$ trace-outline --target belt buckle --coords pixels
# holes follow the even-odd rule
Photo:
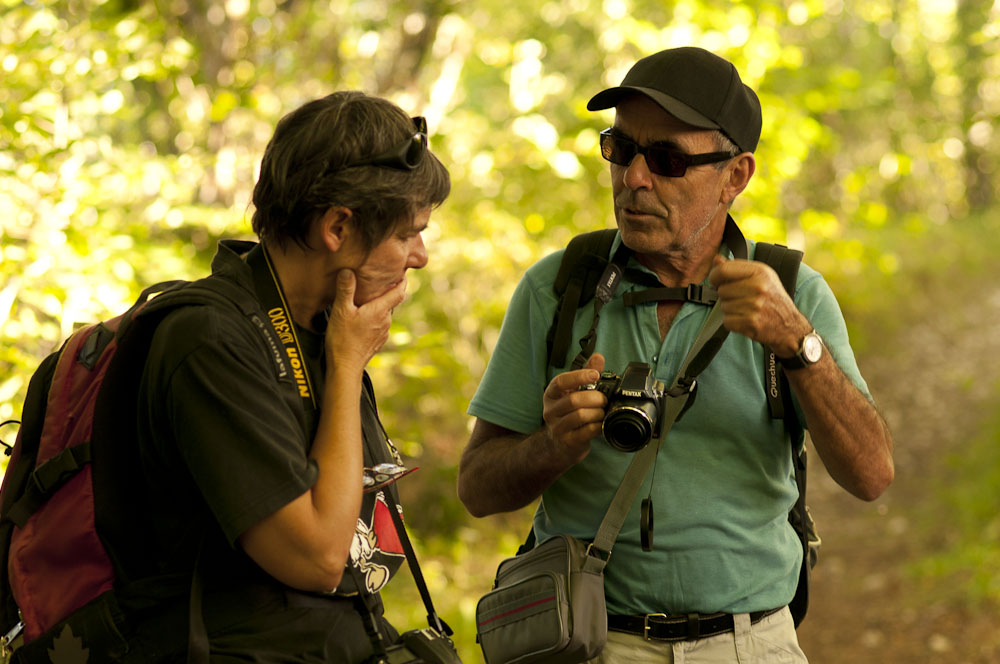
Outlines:
[[[652,639],[649,635],[649,628],[650,630],[649,619],[652,617],[657,617],[666,618],[668,614],[662,613],[655,613],[651,614],[645,614],[643,617],[644,628],[643,631],[643,638],[648,641],[651,641]]]

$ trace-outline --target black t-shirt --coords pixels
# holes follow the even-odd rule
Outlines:
[[[267,634],[267,646],[289,656],[276,661],[316,661],[297,658],[297,654],[324,652],[337,661],[330,648],[348,648],[336,652],[364,653],[369,641],[354,610],[354,602],[342,596],[354,590],[355,575],[345,573],[338,597],[311,595],[288,589],[269,576],[240,548],[237,539],[248,528],[313,487],[319,471],[308,455],[317,420],[316,412],[305,406],[292,377],[282,374],[258,312],[256,319],[226,305],[193,305],[172,311],[157,325],[139,392],[139,447],[143,478],[148,490],[157,556],[154,567],[163,584],[148,584],[159,601],[146,614],[159,630],[165,622],[186,633],[187,624],[165,614],[186,607],[195,561],[203,572],[205,617],[214,653],[221,648],[233,652],[261,652],[261,634]],[[387,510],[395,508],[396,497],[379,493],[365,494],[352,549],[355,569],[371,593],[377,593],[405,559]],[[394,460],[394,452],[379,422],[368,376],[360,405],[367,466]],[[213,273],[253,289],[248,267],[239,257],[251,244],[223,244],[213,264]],[[297,327],[298,338],[318,404],[323,381],[323,336]]]

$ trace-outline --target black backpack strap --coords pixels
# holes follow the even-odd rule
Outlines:
[[[18,609],[12,594],[7,557],[15,524],[9,517],[10,510],[21,500],[30,484],[38,454],[45,415],[49,389],[62,349],[46,357],[31,377],[22,409],[21,422],[12,456],[3,479],[2,503],[0,503],[0,547],[2,547],[4,564],[0,565],[0,631],[5,634],[20,621]]]
[[[22,418],[13,455],[4,476],[2,499],[0,506],[0,516],[4,521],[9,520],[12,508],[22,497],[30,485],[40,445],[41,435],[45,417],[48,394],[62,350],[60,349],[45,358],[31,377],[22,410]]]
[[[806,504],[807,474],[807,455],[803,443],[804,432],[796,414],[787,379],[780,367],[775,361],[773,351],[765,347],[764,362],[766,385],[772,418],[783,418],[791,443],[794,474],[799,496],[789,514],[789,519],[801,543],[803,555],[796,592],[789,606],[794,624],[797,628],[804,618],[808,608],[811,569],[816,563],[820,539]],[[778,244],[758,243],[754,258],[771,266],[778,274],[787,292],[794,297],[796,280],[803,253]]]
[[[21,498],[15,502],[5,514],[6,518],[19,527],[23,528],[31,516],[58,490],[91,462],[91,443],[87,441],[74,446],[65,448],[54,456],[37,466],[31,476],[32,482],[28,483]]]
[[[784,287],[790,295],[794,295],[796,282],[800,264],[804,255],[802,251],[789,248],[785,245],[760,242],[756,244],[754,260],[766,263],[776,271]]]
[[[783,245],[761,242],[756,244],[754,259],[770,266],[776,271],[786,291],[794,298],[795,288],[798,272],[803,256],[803,251],[791,249]],[[786,413],[794,419],[795,413],[787,396],[789,392],[787,381],[780,366],[777,362],[773,350],[765,346],[764,358],[765,389],[772,419],[786,419]]]
[[[578,235],[571,240],[564,253],[553,287],[560,300],[557,311],[547,337],[549,365],[560,367],[565,366],[569,349],[572,342],[572,330],[578,308],[593,299],[597,284],[610,259],[609,254],[618,230],[609,228]]]
[[[712,306],[718,299],[718,293],[714,288],[700,284],[689,284],[685,287],[657,287],[641,291],[625,293],[623,297],[625,306],[633,306],[647,302],[655,301],[657,302],[671,300],[687,301],[705,305]]]
[[[795,594],[788,605],[796,628],[801,623],[808,609],[810,573],[817,560],[818,548],[820,541],[806,503],[807,456],[804,448],[796,450],[794,436],[792,440],[793,451],[792,458],[798,494],[795,504],[789,513],[789,520],[799,538],[803,554],[803,560],[799,570],[799,576]]]
[[[126,313],[118,332],[119,339],[126,334],[134,319],[148,317],[157,313],[164,313],[169,310],[188,305],[200,305],[218,303],[228,304],[237,308],[245,315],[258,311],[260,306],[252,292],[226,279],[215,276],[209,276],[193,282],[177,281],[154,285],[144,291],[136,305]],[[155,298],[147,301],[148,296],[156,294]],[[143,302],[145,306],[139,307]]]

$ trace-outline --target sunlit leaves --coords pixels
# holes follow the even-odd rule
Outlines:
[[[495,342],[508,298],[523,269],[579,232],[612,225],[609,167],[599,156],[597,132],[613,121],[613,110],[590,114],[584,105],[596,91],[618,83],[635,60],[662,48],[694,43],[729,57],[763,102],[764,124],[754,179],[732,209],[749,236],[807,248],[807,261],[828,275],[849,307],[871,308],[877,295],[852,283],[899,274],[915,259],[901,239],[920,236],[995,205],[1000,157],[1000,11],[992,0],[872,2],[868,0],[747,0],[740,2],[621,0],[512,0],[462,3],[444,0],[289,2],[234,0],[120,2],[89,0],[0,0],[0,341],[0,420],[16,414],[31,368],[77,324],[105,317],[127,305],[142,286],[163,279],[203,275],[219,236],[249,235],[250,196],[262,150],[278,118],[307,100],[344,87],[380,94],[429,119],[432,147],[453,174],[454,190],[426,233],[432,262],[411,278],[410,298],[396,313],[389,345],[371,364],[387,425],[405,452],[443,474],[420,488],[435,514],[411,514],[417,529],[464,518],[453,492],[456,460],[469,428],[464,412]],[[434,550],[456,551],[459,534]],[[459,556],[477,543],[462,539]]]

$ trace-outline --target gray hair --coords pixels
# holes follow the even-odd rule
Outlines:
[[[730,160],[743,152],[727,135],[721,131],[714,131],[714,139],[716,146],[716,150],[720,152],[729,152]],[[716,169],[721,170],[727,162],[723,161],[715,164]]]

